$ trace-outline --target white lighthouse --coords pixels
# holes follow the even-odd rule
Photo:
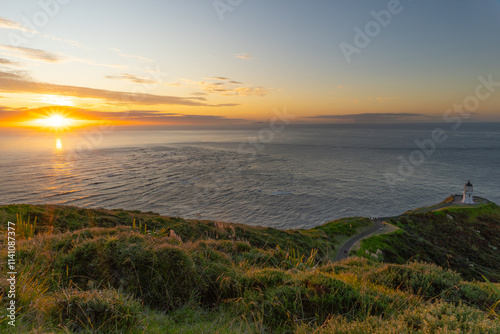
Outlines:
[[[465,204],[474,204],[473,195],[473,186],[469,180],[468,183],[466,183],[464,188],[463,197],[462,203]]]

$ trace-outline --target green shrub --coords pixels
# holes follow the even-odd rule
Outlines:
[[[201,271],[200,275],[199,273],[201,282],[198,287],[200,296],[200,301],[202,305],[212,307],[216,306],[227,299],[235,298],[238,296],[240,289],[241,274],[232,266],[221,263],[214,262],[199,268]]]
[[[60,275],[63,279],[63,283],[69,285],[73,282],[82,288],[86,288],[88,281],[94,281],[99,282],[107,276],[107,268],[103,264],[103,259],[101,251],[103,241],[102,237],[97,239],[86,240],[78,245],[74,245],[72,249],[66,254],[61,254],[55,259],[54,266],[55,273]]]
[[[461,280],[460,274],[454,272],[432,264],[421,263],[417,262],[413,262],[406,265],[398,265],[388,264],[383,266],[379,269],[369,273],[367,276],[368,279],[378,284],[395,289],[399,289],[420,295],[430,298],[438,296],[458,285]]]
[[[264,250],[262,249],[254,248],[247,252],[242,254],[242,260],[246,261],[251,265],[258,266],[262,266],[277,267],[281,261],[278,251],[272,249],[268,249]]]
[[[255,276],[265,278],[267,284],[256,285],[255,289],[247,290],[243,293],[243,298],[237,301],[245,318],[260,319],[271,328],[285,327],[290,328],[298,322],[305,320],[312,323],[321,324],[334,314],[349,314],[351,318],[365,317],[371,314],[388,316],[408,306],[414,299],[401,293],[393,292],[367,287],[361,288],[358,281],[347,282],[340,278],[320,272],[303,273],[299,272],[293,276],[288,273],[274,270],[257,272]]]
[[[251,319],[258,319],[272,328],[277,328],[291,325],[297,319],[311,318],[311,314],[306,314],[303,304],[303,298],[306,298],[307,290],[304,286],[298,285],[282,285],[259,292],[247,290],[244,294],[242,299],[238,299],[237,301],[244,318]]]
[[[272,268],[266,268],[260,269],[248,270],[242,279],[243,283],[244,289],[257,289],[262,290],[280,285],[282,285],[286,282],[292,280],[292,275],[284,270]]]
[[[200,282],[194,263],[185,251],[175,246],[165,243],[153,245],[143,241],[142,237],[135,238],[133,232],[108,238],[103,237],[87,240],[77,245],[66,254],[61,254],[56,260],[54,265],[56,273],[62,276],[64,281],[68,286],[73,283],[83,289],[92,288],[97,285],[121,288],[126,292],[144,300],[150,306],[163,309],[170,309],[178,307],[189,300],[196,292],[196,288]]]
[[[99,290],[87,291],[65,290],[54,295],[52,307],[49,311],[50,317],[54,323],[59,324],[74,332],[84,331],[90,331],[102,333],[118,333],[128,332],[136,327],[140,321],[141,317],[141,304],[137,301],[120,293],[115,290]]]
[[[480,309],[487,310],[500,300],[500,295],[490,287],[484,283],[461,282],[458,286],[458,293],[460,300],[465,301],[468,305],[476,307]],[[500,305],[497,304],[496,309],[497,311],[500,310]]]
[[[237,253],[244,253],[249,251],[253,248],[252,247],[249,243],[243,242],[235,242],[233,248],[233,250]]]
[[[309,334],[314,332],[316,334],[356,334],[417,333],[429,333],[438,334],[459,333],[482,334],[497,334],[500,327],[500,321],[497,319],[488,319],[485,314],[474,309],[464,306],[456,306],[444,303],[429,304],[425,303],[418,307],[405,310],[400,314],[387,320],[380,317],[370,316],[365,319],[357,319],[352,321],[347,317],[339,315],[333,316],[319,328],[316,326],[303,323],[296,327],[295,334]]]
[[[351,236],[356,234],[358,228],[363,227],[367,227],[373,225],[370,219],[361,217],[351,217],[349,218],[342,218],[325,224],[314,228],[313,230],[320,230],[325,232],[328,236],[343,235]]]

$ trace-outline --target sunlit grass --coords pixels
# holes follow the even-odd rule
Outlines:
[[[31,217],[28,217],[28,221],[27,222],[22,219],[21,214],[16,214],[16,232],[17,238],[24,238],[28,239],[33,237],[35,235],[36,223],[37,217],[35,216],[33,223],[32,225],[31,222]]]
[[[211,222],[189,221],[178,218],[124,211],[91,210],[63,207],[8,206],[0,209],[2,223],[1,256],[6,257],[5,236],[6,220],[15,218],[22,234],[17,243],[18,283],[18,327],[14,331],[3,321],[0,325],[1,332],[108,333],[361,333],[413,332],[445,333],[459,329],[473,333],[494,333],[500,324],[497,314],[499,295],[493,284],[465,281],[455,272],[429,263],[413,262],[400,265],[379,263],[369,259],[353,257],[333,264],[321,239],[309,238],[315,231],[290,232]],[[2,279],[0,286],[6,292],[6,282]]]

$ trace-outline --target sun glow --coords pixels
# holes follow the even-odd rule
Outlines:
[[[50,130],[59,131],[67,130],[71,127],[75,125],[75,120],[67,117],[65,114],[54,113],[33,121],[33,124],[43,128],[52,129]]]
[[[50,117],[40,121],[46,125],[51,127],[58,128],[70,125],[70,121],[64,117],[60,115],[54,115]]]
[[[29,114],[30,119],[13,123],[17,126],[33,128],[38,130],[45,131],[59,132],[70,131],[74,129],[79,128],[98,125],[101,121],[94,119],[83,119],[81,114],[77,112],[73,112],[72,110],[67,110],[63,107],[54,107],[49,109],[45,108],[42,110],[34,111]]]
[[[61,130],[69,127],[73,124],[73,120],[66,118],[64,115],[54,114],[45,118],[39,119],[38,118],[37,123],[41,126],[51,128],[55,130]]]

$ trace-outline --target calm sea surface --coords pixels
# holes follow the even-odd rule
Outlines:
[[[463,124],[457,131],[445,124],[421,124],[290,125],[283,129],[270,130],[269,125],[263,124],[245,127],[136,130],[112,129],[55,134],[0,130],[0,205],[16,203],[49,204],[63,204],[94,208],[118,208],[156,212],[160,214],[286,228],[307,228],[345,216],[385,216],[398,214],[410,209],[439,202],[452,193],[460,193],[469,178],[475,187],[475,194],[500,204],[500,124]],[[445,131],[446,140],[441,143],[431,142],[432,131],[438,128]],[[417,146],[416,141],[424,141],[425,145]]]

